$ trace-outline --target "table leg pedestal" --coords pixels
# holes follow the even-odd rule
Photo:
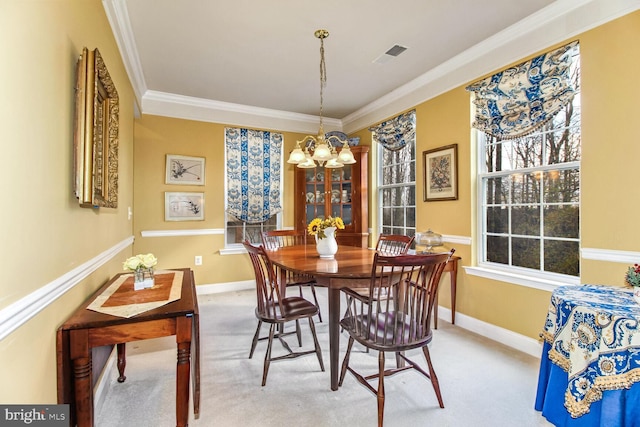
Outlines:
[[[340,299],[341,293],[340,289],[328,286],[329,325],[329,347],[331,390],[335,391],[338,390],[339,370],[339,338],[340,333],[339,329],[340,315]]]

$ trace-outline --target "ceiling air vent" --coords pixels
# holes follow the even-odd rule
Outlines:
[[[398,56],[406,50],[407,50],[407,47],[401,46],[396,44],[385,52],[385,53],[381,55],[372,62],[376,63],[380,63],[379,64],[385,63],[391,59]]]

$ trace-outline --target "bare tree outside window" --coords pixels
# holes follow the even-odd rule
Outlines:
[[[479,132],[481,155],[484,160],[483,170],[480,175],[482,186],[482,262],[493,263],[579,277],[580,219],[580,170],[581,144],[579,74],[579,60],[577,52],[572,67],[572,78],[576,93],[574,99],[548,123],[533,133],[514,139],[501,139]]]
[[[380,147],[379,178],[379,198],[380,202],[379,221],[379,233],[390,234],[400,234],[410,236],[415,235],[416,219],[415,174],[415,143],[408,143],[401,150],[393,151]]]

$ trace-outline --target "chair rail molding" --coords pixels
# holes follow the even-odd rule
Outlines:
[[[0,341],[5,338],[24,324],[69,290],[85,279],[91,274],[133,243],[134,237],[130,236],[120,242],[79,266],[1,310],[0,311]]]
[[[209,235],[224,235],[224,229],[219,228],[217,229],[184,229],[162,230],[145,230],[141,231],[141,237],[171,237],[186,236]]]
[[[457,244],[466,245],[470,246],[472,243],[472,238],[470,237],[465,236],[449,235],[442,235],[442,238],[444,242]]]
[[[590,248],[581,248],[581,255],[582,259],[613,262],[629,264],[639,263],[640,257],[640,252],[604,249]]]

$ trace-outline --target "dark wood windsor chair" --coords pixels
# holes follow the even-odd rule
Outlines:
[[[275,269],[262,246],[255,246],[246,240],[242,243],[249,254],[255,274],[256,280],[257,304],[255,314],[258,320],[258,325],[253,338],[249,359],[252,357],[259,339],[260,330],[263,323],[270,323],[269,336],[261,339],[268,339],[267,349],[264,362],[262,382],[263,387],[266,383],[269,366],[272,361],[297,357],[314,353],[316,354],[322,371],[325,370],[313,320],[313,316],[318,313],[317,307],[312,303],[301,297],[296,296],[280,298],[280,287],[276,277]],[[287,333],[279,332],[283,330],[280,326],[287,322],[308,318],[314,342],[314,350],[293,352],[283,337],[295,333],[298,339],[298,344],[302,346],[300,328],[296,324],[296,331]],[[276,357],[271,356],[274,337],[279,339],[288,354]]]
[[[386,256],[375,253],[369,289],[369,295],[378,295],[375,299],[363,300],[360,295],[349,289],[342,290],[352,297],[348,313],[339,323],[350,336],[340,375],[339,386],[342,386],[347,371],[353,374],[357,380],[373,393],[377,395],[378,405],[378,425],[383,426],[385,394],[384,381],[386,377],[408,369],[415,369],[431,381],[440,407],[444,408],[438,380],[431,361],[428,345],[432,339],[431,319],[437,291],[442,273],[454,250],[448,253],[435,254]],[[368,349],[379,351],[378,366],[378,373],[366,376],[359,373],[351,367],[349,363],[352,348],[355,340]],[[428,373],[416,363],[405,356],[405,351],[421,348],[427,363]],[[396,368],[385,369],[385,352],[393,352],[396,356]],[[378,380],[377,390],[368,382],[374,379]]]
[[[395,234],[381,234],[378,239],[375,249],[377,253],[387,256],[394,256],[406,254],[414,240],[415,236],[410,236]],[[352,291],[358,294],[359,298],[366,301],[370,298],[368,283],[360,287],[352,287]],[[347,294],[347,309],[344,315],[347,316],[352,297]]]
[[[306,245],[307,232],[303,230],[274,230],[261,232],[262,241],[266,250],[277,250],[283,247],[297,245]],[[315,304],[318,309],[318,320],[322,323],[321,311],[316,294],[315,287],[317,283],[313,276],[287,271],[281,271],[287,288],[292,287],[298,287],[300,297],[304,297],[302,287],[309,287],[311,291]]]

